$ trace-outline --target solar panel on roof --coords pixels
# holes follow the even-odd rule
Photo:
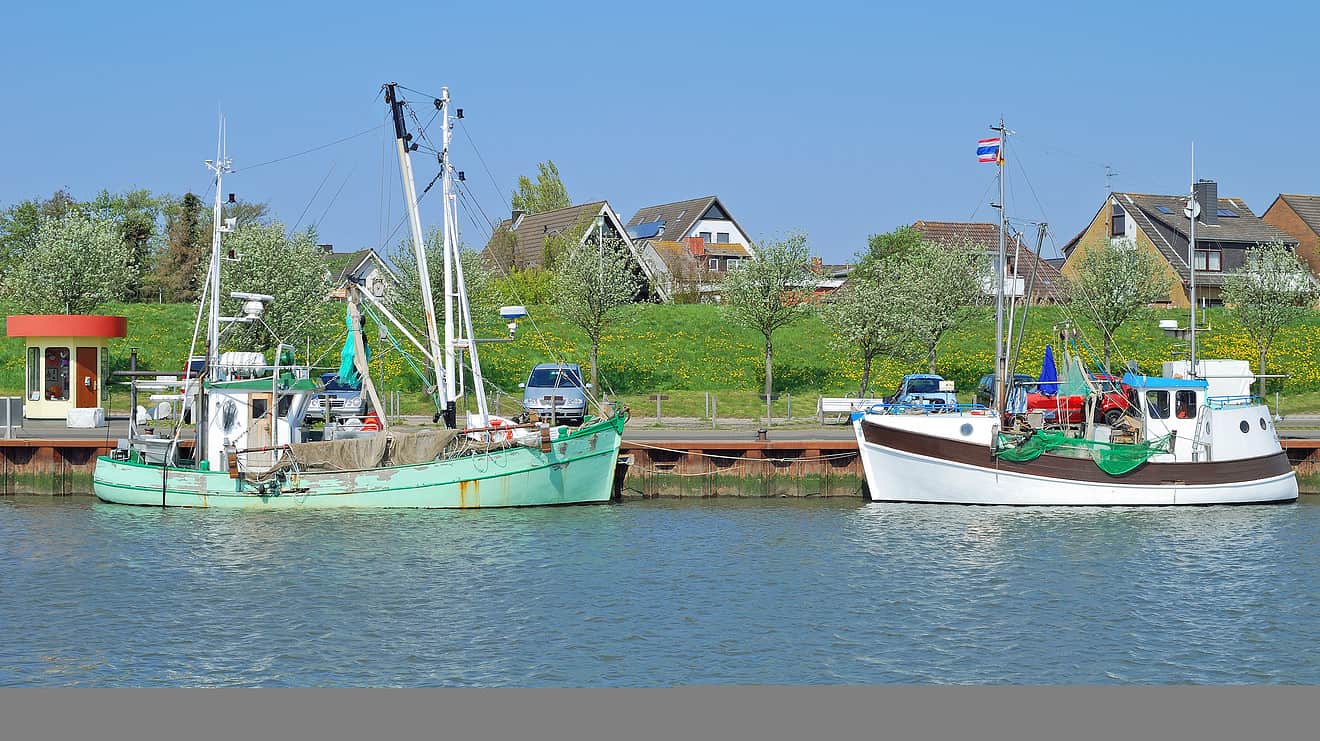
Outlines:
[[[1156,205],[1156,210],[1164,214],[1173,214],[1172,210],[1165,206],[1161,205]]]
[[[1239,214],[1230,209],[1223,208],[1219,208],[1217,211],[1217,215],[1223,217],[1228,217],[1235,218],[1239,217]]]
[[[655,237],[660,233],[664,225],[664,221],[651,221],[626,228],[630,238],[635,239],[647,239]]]

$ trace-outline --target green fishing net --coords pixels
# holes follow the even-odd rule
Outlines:
[[[1154,456],[1170,452],[1174,437],[1173,433],[1150,441],[1134,444],[1101,442],[1071,437],[1057,431],[1037,431],[1024,438],[1000,434],[996,453],[997,457],[1016,462],[1024,462],[1036,459],[1044,453],[1063,449],[1080,452],[1091,458],[1100,469],[1111,475],[1122,475],[1138,467]]]

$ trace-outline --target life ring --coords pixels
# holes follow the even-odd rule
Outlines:
[[[380,419],[377,414],[373,411],[362,418],[362,422],[361,431],[381,431],[381,424]]]
[[[489,433],[489,437],[492,442],[500,442],[512,440],[513,434],[513,430],[507,428],[501,429],[506,421],[498,417],[489,419],[489,425],[492,428]]]

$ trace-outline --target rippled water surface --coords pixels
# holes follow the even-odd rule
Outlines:
[[[80,498],[0,498],[0,685],[309,685],[646,686],[687,684],[1062,683],[1320,683],[1319,498],[1288,506],[1172,509],[1047,509],[865,504],[858,500],[639,501],[609,506],[472,511],[246,512],[134,509]]]

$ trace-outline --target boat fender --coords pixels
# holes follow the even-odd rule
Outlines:
[[[543,453],[549,453],[551,449],[550,430],[548,425],[541,424],[540,429],[540,451]]]
[[[231,479],[237,479],[241,477],[238,461],[236,447],[226,440],[223,447],[228,470],[228,474]]]

